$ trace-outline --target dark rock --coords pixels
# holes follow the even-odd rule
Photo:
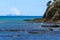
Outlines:
[[[53,29],[48,29],[51,31],[53,31]]]
[[[40,32],[34,32],[33,33],[32,31],[27,33],[31,34],[38,34]]]

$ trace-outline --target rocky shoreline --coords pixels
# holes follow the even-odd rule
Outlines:
[[[48,6],[43,16],[43,18],[39,19],[41,18],[37,18],[32,20],[28,20],[28,21],[33,22],[45,22],[56,23],[60,23],[60,0],[55,0],[52,4]],[[27,21],[26,19],[25,21]]]

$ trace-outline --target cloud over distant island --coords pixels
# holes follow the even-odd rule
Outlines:
[[[11,8],[10,10],[10,14],[6,15],[9,16],[19,16],[20,14],[20,10],[16,8]]]

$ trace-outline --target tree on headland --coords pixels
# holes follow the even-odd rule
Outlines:
[[[48,1],[47,6],[51,6],[50,5],[52,1]]]
[[[55,1],[57,0],[52,0]]]

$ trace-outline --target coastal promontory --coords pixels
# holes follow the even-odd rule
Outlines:
[[[38,22],[56,22],[60,23],[60,0],[53,0],[55,1],[51,4],[50,5],[51,1],[50,0],[47,4],[47,8],[43,16],[43,18],[39,19],[35,19],[31,21]]]

